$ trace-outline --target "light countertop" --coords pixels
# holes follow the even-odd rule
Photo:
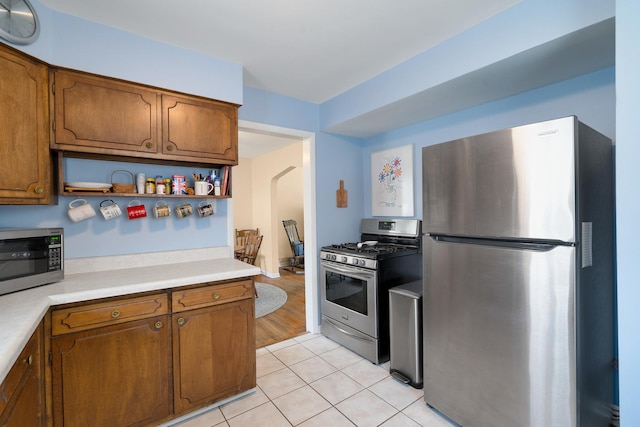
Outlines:
[[[171,264],[147,265],[124,268],[120,265],[114,269],[90,272],[66,273],[63,281],[6,295],[0,296],[0,383],[5,378],[15,361],[49,308],[55,305],[171,288],[206,282],[248,277],[260,274],[260,268],[226,257],[220,258],[178,262]],[[93,262],[83,262],[82,265],[91,265]],[[80,267],[74,270],[83,271]]]

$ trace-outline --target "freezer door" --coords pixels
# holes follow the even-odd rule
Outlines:
[[[514,426],[528,427],[551,426],[576,427],[576,347],[574,294],[575,290],[575,247],[558,246],[547,251],[514,249],[509,247],[437,242],[426,236],[424,242],[424,292],[423,313],[424,397],[426,402],[460,424],[479,427]]]
[[[576,224],[575,172],[576,166],[574,137],[577,132],[577,121],[574,116],[457,140],[423,148],[423,231],[434,233],[476,236],[537,239],[575,242]]]

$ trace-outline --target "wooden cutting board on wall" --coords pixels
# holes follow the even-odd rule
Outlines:
[[[336,192],[336,206],[339,208],[343,208],[348,206],[347,192],[344,188],[344,181],[340,179],[340,187]]]

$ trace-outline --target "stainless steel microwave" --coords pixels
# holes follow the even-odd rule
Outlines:
[[[0,295],[22,290],[59,281],[64,278],[64,233],[62,228],[0,228]]]

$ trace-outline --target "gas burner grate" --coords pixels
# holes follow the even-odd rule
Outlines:
[[[357,243],[346,243],[340,244],[331,245],[330,248],[345,254],[389,254],[416,249],[416,246],[410,245],[405,245],[389,243],[379,243],[372,245],[365,244],[359,247]]]

